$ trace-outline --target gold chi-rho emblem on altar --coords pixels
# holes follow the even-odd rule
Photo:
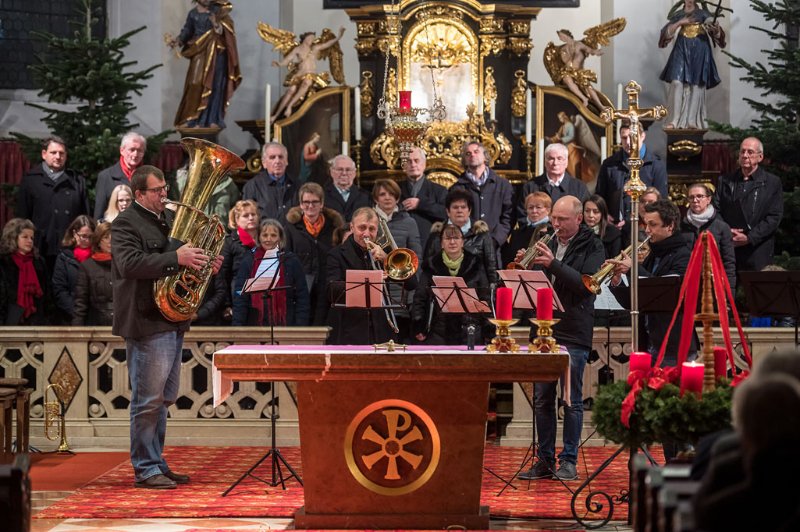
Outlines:
[[[422,409],[413,403],[396,399],[388,399],[372,403],[357,413],[347,428],[344,444],[345,458],[350,472],[360,484],[371,491],[382,495],[395,496],[410,493],[424,485],[432,476],[438,466],[441,450],[439,434],[430,416]]]

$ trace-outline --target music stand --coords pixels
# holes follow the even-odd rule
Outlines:
[[[384,309],[387,314],[387,319],[391,319],[389,314],[391,310],[403,308],[403,306],[392,301],[383,278],[384,272],[380,270],[347,270],[343,292],[339,294],[332,307],[339,308],[356,309],[361,308],[365,309],[367,317],[368,343],[376,343],[372,323],[372,309]],[[340,302],[343,293],[345,297],[345,304]]]
[[[474,350],[474,339],[475,327],[473,315],[488,314],[490,310],[488,304],[480,299],[475,288],[468,287],[462,277],[440,276],[432,276],[434,285],[431,289],[435,299],[442,313],[455,314],[465,314],[467,318],[467,344],[468,350]]]
[[[294,477],[303,486],[302,479],[296,471],[286,460],[277,446],[276,439],[276,424],[279,416],[276,412],[277,399],[275,393],[276,382],[271,382],[270,407],[271,443],[269,451],[263,456],[226,490],[221,496],[225,497],[249,475],[259,481],[274,487],[280,484],[282,489],[286,489],[285,482]],[[265,317],[271,308],[272,293],[281,290],[289,290],[289,286],[276,286],[279,280],[280,267],[282,263],[282,253],[274,256],[264,256],[260,261],[270,261],[266,268],[258,267],[256,276],[246,280],[240,293],[262,294],[264,308]],[[266,459],[271,459],[271,480],[263,479],[253,473]],[[274,345],[274,319],[269,315],[270,327],[270,344]],[[281,467],[282,463],[291,474],[285,477]],[[284,381],[287,390],[291,396],[291,391]]]
[[[536,311],[536,291],[542,288],[553,288],[553,310],[565,311],[552,285],[545,272],[537,270],[499,270],[498,273],[505,286],[511,288],[513,293],[513,308]],[[516,489],[511,483],[524,470],[528,463],[533,463],[537,455],[535,407],[535,396],[533,390],[530,401],[532,416],[532,440],[518,469],[511,478],[498,493],[498,497],[509,486]],[[518,383],[523,392],[522,384]]]
[[[765,316],[790,317],[794,318],[795,326],[795,346],[800,345],[798,337],[798,321],[800,317],[800,272],[794,271],[743,271],[738,273],[743,285],[750,315]]]

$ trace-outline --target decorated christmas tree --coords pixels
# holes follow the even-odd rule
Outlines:
[[[133,108],[132,93],[141,94],[145,81],[152,77],[152,71],[162,65],[154,65],[142,70],[132,70],[138,62],[126,59],[124,50],[130,43],[130,38],[146,28],[143,26],[115,38],[98,38],[93,35],[93,28],[98,24],[101,7],[97,0],[78,0],[75,19],[70,22],[74,28],[72,36],[60,37],[48,32],[31,32],[35,37],[46,44],[45,52],[37,55],[37,63],[30,66],[39,96],[46,97],[50,105],[26,103],[45,112],[44,121],[52,133],[66,140],[69,152],[68,166],[84,174],[92,190],[98,171],[115,163],[119,155],[119,143],[123,134],[139,125],[130,121],[129,116]],[[41,158],[39,140],[14,132],[31,161],[37,161]],[[170,130],[148,138],[148,151],[157,151]]]

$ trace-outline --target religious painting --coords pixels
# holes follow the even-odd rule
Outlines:
[[[596,178],[601,163],[610,153],[609,139],[613,140],[613,124],[607,124],[599,117],[584,107],[572,93],[562,87],[548,87],[536,86],[536,145],[541,152],[537,157],[536,174],[541,174],[544,170],[544,161],[543,152],[547,145],[554,143],[562,143],[568,148],[568,161],[567,172],[585,183],[592,193],[596,184]]]
[[[289,162],[289,170],[292,175],[302,175],[304,179],[324,183],[327,179],[328,161],[337,155],[343,153],[349,154],[349,148],[346,144],[351,135],[350,128],[351,119],[342,119],[351,115],[351,95],[349,87],[332,87],[318,91],[307,99],[296,112],[289,117],[275,122],[273,137],[287,147]],[[306,162],[303,156],[304,148],[315,154],[312,162]]]

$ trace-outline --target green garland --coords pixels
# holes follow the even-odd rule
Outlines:
[[[665,384],[661,389],[656,390],[646,387],[637,396],[634,410],[630,419],[630,427],[625,427],[620,420],[620,414],[622,402],[630,390],[626,381],[619,381],[601,386],[598,391],[592,410],[592,421],[600,435],[608,440],[634,448],[644,444],[667,441],[695,442],[704,435],[720,430],[731,427],[731,406],[732,388],[727,380],[719,380],[715,390],[703,393],[702,397],[698,398],[690,392],[681,397],[679,388],[672,384]]]

